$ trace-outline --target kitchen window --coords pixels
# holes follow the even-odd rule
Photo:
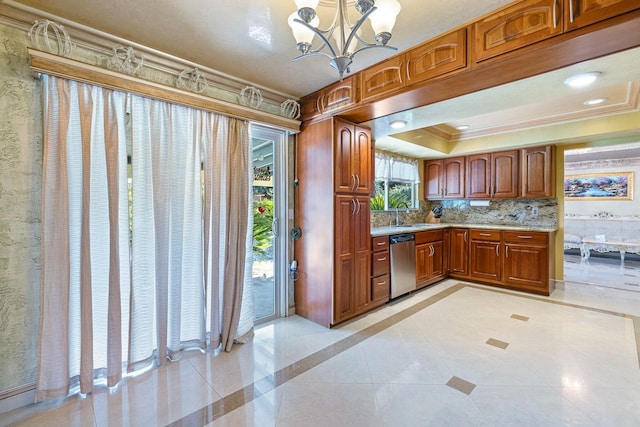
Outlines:
[[[384,153],[376,153],[375,158],[375,192],[370,202],[371,210],[389,210],[399,208],[417,208],[418,201],[417,194],[417,187],[420,182],[417,160],[389,155]]]

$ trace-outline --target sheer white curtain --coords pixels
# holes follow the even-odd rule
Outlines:
[[[160,364],[179,358],[181,349],[192,347],[205,349],[209,331],[211,347],[229,350],[237,335],[240,312],[252,309],[241,307],[248,255],[251,249],[248,123],[243,121],[45,75],[45,131],[42,223],[43,227],[42,254],[41,320],[36,388],[36,401],[67,396],[71,387],[79,383],[81,393],[91,392],[95,379],[105,378],[109,387],[121,380],[123,369],[134,370],[153,362]],[[127,119],[130,124],[130,166],[127,162]],[[128,187],[128,166],[131,170],[131,199]],[[250,325],[240,333],[244,334],[252,330]]]
[[[416,183],[420,182],[418,163],[418,159],[412,159],[376,152],[375,157],[375,180],[389,180],[408,181]]]

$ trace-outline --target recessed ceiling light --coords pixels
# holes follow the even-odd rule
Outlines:
[[[604,97],[600,98],[598,98],[590,99],[585,101],[584,104],[588,106],[600,104],[608,100],[608,98]]]
[[[564,82],[567,86],[579,88],[580,87],[585,87],[591,84],[603,74],[596,71],[595,72],[591,72],[579,74],[569,77]]]
[[[406,126],[407,124],[407,122],[403,120],[395,120],[391,122],[390,121],[390,126],[394,129],[400,129]]]
[[[461,131],[466,130],[471,128],[471,126],[469,125],[458,125],[460,126],[456,126],[456,129]]]

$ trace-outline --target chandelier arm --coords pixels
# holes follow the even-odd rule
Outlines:
[[[311,56],[325,56],[330,59],[332,59],[332,57],[328,54],[319,50],[314,50],[316,51],[311,51],[304,54],[302,54],[292,59],[292,62],[295,62],[303,58]]]
[[[303,25],[312,31],[319,37],[320,37],[323,42],[323,45],[318,49],[321,49],[326,45],[331,52],[331,53],[334,57],[337,56],[335,51],[331,45],[329,41],[324,35],[322,31],[314,27],[302,20],[297,18],[296,18],[292,21],[299,23]]]
[[[366,45],[370,44],[363,41],[356,33],[361,26],[364,22],[370,15],[372,13],[378,8],[374,6],[368,11],[360,17],[360,18],[352,28],[349,36],[346,41],[344,45],[342,54],[346,56],[346,50],[349,46],[354,36],[361,42],[362,42]]]
[[[397,51],[399,49],[398,48],[386,45],[372,44],[367,43],[365,46],[360,48],[348,56],[352,58],[358,53],[365,50],[373,48],[384,48]]]

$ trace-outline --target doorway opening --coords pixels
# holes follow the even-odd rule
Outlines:
[[[254,174],[253,187],[253,248],[252,279],[254,306],[254,323],[262,323],[286,315],[287,299],[286,286],[287,279],[286,266],[288,257],[286,234],[283,227],[286,227],[287,190],[286,185],[287,167],[286,132],[253,124],[250,129],[252,148],[252,161]]]
[[[564,281],[628,291],[640,292],[640,205],[640,199],[637,193],[640,183],[640,143],[623,144],[565,151],[564,164],[565,177],[564,226]],[[585,194],[585,197],[567,196],[567,185],[570,192]],[[623,191],[618,181],[621,176],[629,182],[623,182]]]

